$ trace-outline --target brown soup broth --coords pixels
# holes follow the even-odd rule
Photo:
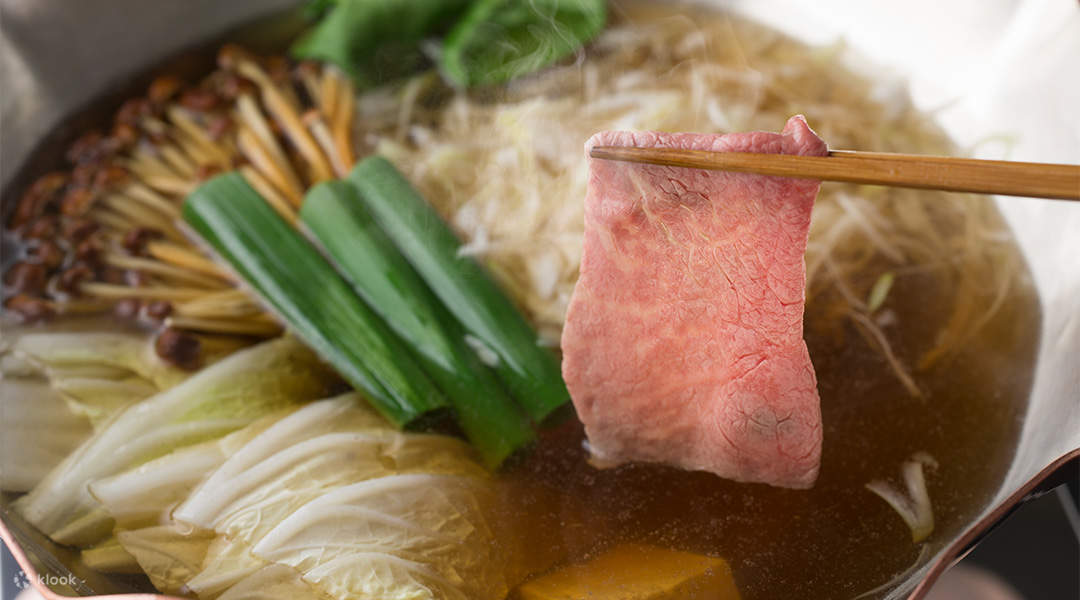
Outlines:
[[[824,425],[824,441],[821,474],[813,489],[802,491],[728,481],[709,474],[638,463],[600,471],[587,464],[582,426],[574,420],[546,433],[538,449],[506,477],[514,483],[513,502],[542,537],[527,545],[546,555],[545,543],[554,543],[562,560],[576,562],[618,542],[639,541],[723,557],[730,562],[745,600],[785,597],[820,598],[850,597],[876,587],[911,565],[921,552],[898,514],[863,485],[882,478],[902,489],[899,464],[916,452],[926,451],[940,463],[926,475],[937,526],[927,542],[932,552],[939,550],[986,506],[1003,478],[1015,448],[1031,382],[1040,319],[1036,295],[1029,286],[1015,286],[999,311],[971,343],[944,365],[916,375],[925,397],[913,398],[890,371],[883,358],[850,324],[840,337],[815,333],[816,304],[807,305],[807,342],[818,377]],[[899,357],[910,362],[906,347],[916,347],[936,330],[935,307],[949,300],[930,277],[898,278],[887,303],[903,326],[889,330]]]

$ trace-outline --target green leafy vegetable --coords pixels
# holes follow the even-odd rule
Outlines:
[[[415,362],[399,339],[356,295],[325,259],[292,227],[238,174],[232,173],[213,178],[194,191],[184,204],[183,217],[295,330],[299,336],[334,366],[345,379],[365,393],[370,402],[388,419],[400,427],[414,423],[423,416],[446,405],[445,398]]]
[[[302,10],[303,16],[307,19],[313,21],[323,18],[337,3],[337,0],[309,0],[304,6]]]
[[[354,185],[364,206],[451,314],[463,325],[467,335],[466,339],[482,358],[487,358],[499,377],[533,420],[540,421],[570,400],[562,378],[558,361],[549,351],[538,345],[537,335],[519,311],[478,263],[470,257],[459,255],[460,242],[442,219],[390,162],[380,157],[371,157],[359,163],[349,175],[348,181]]]
[[[59,543],[86,546],[100,541],[111,533],[113,521],[90,494],[88,484],[131,468],[180,448],[217,438],[243,427],[265,415],[321,396],[332,377],[316,356],[292,339],[282,338],[240,351],[202,370],[175,387],[125,409],[63,461],[31,492],[16,502],[16,509],[30,522]]]
[[[344,181],[322,183],[308,192],[301,210],[301,219],[321,242],[353,288],[409,347],[420,360],[426,371],[449,398],[468,438],[480,452],[488,466],[494,467],[534,437],[531,428],[494,376],[465,342],[465,333],[389,239],[378,227],[360,201],[354,188]]]
[[[548,66],[579,49],[602,29],[606,20],[606,1],[601,0],[316,0],[308,5],[308,14],[321,19],[315,28],[293,46],[292,53],[299,58],[331,62],[349,73],[360,87],[368,87],[410,74],[428,63],[421,48],[421,41],[439,34],[453,25],[443,42],[439,59],[442,72],[451,82],[461,87],[499,84]]]
[[[331,62],[349,73],[360,87],[375,85],[414,72],[426,61],[419,48],[422,40],[435,34],[460,15],[468,4],[468,0],[338,0],[334,2],[319,2],[313,9],[329,11],[312,31],[294,45],[292,52],[298,58]]]
[[[545,67],[577,50],[603,28],[606,18],[606,1],[600,0],[477,0],[445,39],[441,59],[442,70],[449,80],[461,87],[498,84]]]

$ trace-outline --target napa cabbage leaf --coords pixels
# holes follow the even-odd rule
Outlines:
[[[19,492],[28,491],[90,435],[92,424],[99,424],[123,407],[150,396],[180,381],[186,375],[157,358],[146,335],[84,331],[65,333],[7,328],[0,339],[0,442],[0,489]]]
[[[186,377],[187,373],[168,364],[157,356],[149,336],[143,333],[78,331],[21,334],[10,346],[10,353],[18,360],[22,361],[47,380],[70,404],[72,410],[88,417],[96,427],[122,408],[175,385]]]
[[[291,338],[280,338],[240,351],[204,369],[172,388],[127,408],[118,414],[56,467],[27,495],[15,502],[16,509],[31,523],[60,543],[83,546],[102,541],[111,531],[114,522],[89,492],[89,484],[185,447],[222,437],[276,411],[320,397],[334,377],[315,355]]]
[[[11,376],[5,373],[0,378],[0,488],[5,491],[20,492],[28,491],[38,484],[54,466],[58,464],[91,434],[91,426],[86,418],[71,411],[63,399],[45,380]]]
[[[116,518],[118,543],[133,557],[162,592],[228,600],[360,598],[449,598],[502,599],[509,591],[509,555],[491,523],[498,488],[467,442],[444,435],[401,432],[368,406],[360,394],[349,393],[271,414],[227,436],[186,447],[90,484],[92,495]]]

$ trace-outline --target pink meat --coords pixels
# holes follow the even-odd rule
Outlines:
[[[585,236],[580,278],[573,293],[562,338],[563,373],[595,458],[610,463],[633,461],[661,462],[687,469],[709,471],[726,478],[796,488],[810,488],[818,475],[822,438],[820,405],[814,369],[802,336],[805,293],[805,253],[811,210],[819,185],[817,181],[636,164],[592,159],[585,208]],[[789,120],[782,134],[759,132],[725,135],[607,132],[594,135],[585,148],[600,145],[701,149],[717,151],[825,155],[828,148],[799,115]]]

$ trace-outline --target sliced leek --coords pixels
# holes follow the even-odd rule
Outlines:
[[[498,376],[532,419],[539,422],[570,400],[561,375],[559,363],[551,352],[539,345],[537,334],[509,299],[476,261],[459,253],[460,242],[450,228],[392,164],[384,158],[376,156],[361,161],[349,175],[348,181],[358,189],[360,199],[375,220],[471,338],[470,345],[478,346],[481,353],[495,359],[493,366]]]
[[[467,344],[465,330],[447,311],[362,205],[353,186],[341,181],[322,183],[308,192],[300,214],[302,220],[326,250],[356,292],[412,350],[425,370],[447,396],[467,437],[478,450],[488,467],[494,467],[533,438],[533,432],[527,421],[491,372]]]
[[[364,393],[375,408],[396,426],[415,424],[422,416],[446,406],[445,397],[422,370],[396,335],[362,302],[333,268],[303,236],[281,218],[261,196],[237,173],[228,173],[209,180],[189,195],[183,207],[183,217],[221,257],[289,324],[296,334],[334,367],[340,375]]]

